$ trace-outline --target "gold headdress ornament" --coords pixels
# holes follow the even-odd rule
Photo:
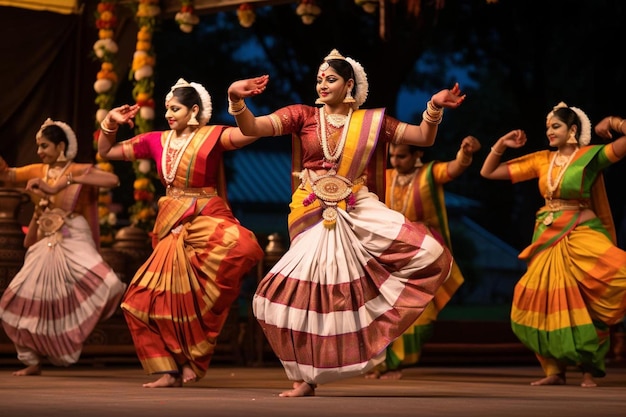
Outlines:
[[[166,95],[165,102],[167,102],[172,99],[174,90],[178,88],[185,87],[190,87],[195,89],[200,97],[202,104],[203,109],[201,114],[198,117],[200,125],[204,125],[208,123],[211,117],[212,113],[212,105],[211,98],[208,92],[201,84],[193,82],[189,83],[181,77],[175,85],[171,87],[170,92]]]
[[[329,65],[327,61],[332,60],[345,60],[352,66],[355,77],[356,93],[354,97],[355,102],[352,105],[355,110],[359,108],[366,100],[368,93],[369,86],[366,74],[361,64],[352,58],[341,55],[337,49],[333,49],[324,59],[324,61],[319,69],[322,71],[328,70]]]
[[[569,107],[565,102],[560,102],[555,106],[554,106],[552,111],[547,114],[547,121],[554,115],[554,112],[560,108],[568,108],[576,113],[580,121],[581,125],[581,130],[578,141],[579,145],[585,146],[589,144],[591,139],[591,124],[590,120],[586,114],[580,108],[574,107]]]
[[[48,126],[52,125],[56,125],[62,129],[67,139],[68,143],[65,152],[65,158],[68,160],[73,160],[77,153],[77,141],[76,136],[73,130],[66,123],[59,121],[54,121],[49,117],[41,126],[39,130],[36,135],[37,139],[41,138],[43,129]]]

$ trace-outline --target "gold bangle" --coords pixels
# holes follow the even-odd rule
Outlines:
[[[100,124],[100,128],[103,133],[108,134],[113,134],[117,132],[119,128],[119,125],[112,129],[108,128],[105,124],[106,117],[104,118]]]
[[[228,113],[234,116],[236,116],[242,114],[247,108],[247,107],[244,100],[243,99],[237,100],[239,101],[234,102],[229,99],[229,102]]]
[[[67,182],[66,180],[67,187],[73,184],[73,177],[71,172],[66,175]]]
[[[494,147],[495,145],[491,147],[491,153],[492,153],[498,156],[502,156],[503,154],[503,152],[501,152],[497,151]]]

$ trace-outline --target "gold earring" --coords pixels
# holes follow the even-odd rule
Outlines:
[[[57,162],[63,162],[67,161],[67,159],[65,155],[65,151],[63,149],[59,155],[57,159]]]
[[[196,119],[196,115],[194,114],[192,114],[192,116],[188,122],[188,125],[191,126],[198,126],[199,124],[198,120]]]
[[[566,143],[571,144],[578,144],[578,142],[575,136],[574,132],[571,132],[568,139]]]
[[[315,102],[315,104],[322,105],[324,104],[321,98],[318,97]]]
[[[343,101],[343,103],[355,103],[355,99],[352,97],[351,90],[349,90],[346,95]]]

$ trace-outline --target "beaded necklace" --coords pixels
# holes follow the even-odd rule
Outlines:
[[[546,198],[551,199],[554,192],[558,187],[566,171],[577,152],[579,148],[576,148],[570,155],[565,163],[560,170],[555,181],[553,183],[552,176],[553,169],[556,164],[556,160],[561,154],[557,151],[553,157],[549,166],[547,177],[547,184],[548,192]]]
[[[553,169],[555,165],[559,166],[561,165],[557,165],[557,158],[562,156],[558,150],[553,157],[549,166],[546,180],[547,184],[546,205],[550,207],[551,206],[553,194],[556,190],[561,182],[567,169],[572,161],[578,150],[577,147],[570,155],[566,162],[562,166],[555,180],[552,179]],[[550,211],[543,221],[544,225],[549,226],[551,225],[554,219],[554,215],[552,211]]]
[[[326,130],[326,120],[323,106],[319,112],[319,118],[321,142],[325,160],[332,164],[336,163],[344,148],[346,141],[348,130],[348,128],[352,113],[352,108],[350,108],[342,129],[340,140],[333,152],[330,151],[328,141]]]
[[[398,184],[403,187],[407,185],[408,181],[408,188],[404,194],[401,213],[405,216],[408,206],[408,202],[409,202],[414,181],[417,175],[418,169],[417,169],[407,176],[402,176],[404,177],[402,181],[399,180],[400,175],[396,169],[392,184],[390,193],[391,195],[390,207],[395,210],[395,195],[396,187]],[[410,181],[406,180],[410,177]]]
[[[176,172],[185,150],[195,135],[196,131],[192,133],[185,139],[181,141],[172,141],[172,137],[174,132],[173,130],[168,133],[162,157],[162,162],[163,177],[168,187],[174,182]]]

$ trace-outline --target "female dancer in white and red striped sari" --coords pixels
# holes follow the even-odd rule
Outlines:
[[[408,125],[384,114],[384,109],[357,110],[367,96],[367,80],[361,65],[333,50],[320,67],[317,76],[318,108],[304,105],[287,106],[267,116],[254,117],[242,99],[262,93],[268,76],[234,82],[229,89],[230,112],[244,134],[256,136],[279,136],[291,133],[294,139],[294,170],[299,172],[300,184],[294,187],[289,218],[290,248],[259,284],[253,303],[254,312],[294,388],[279,395],[288,397],[314,395],[317,384],[365,373],[384,360],[386,346],[404,332],[422,312],[450,271],[451,255],[428,231],[424,225],[411,223],[401,214],[386,207],[375,193],[384,198],[385,154],[387,143],[408,143],[428,146],[433,144],[444,107],[456,108],[464,99],[457,84],[452,90],[443,90],[432,97],[421,125]]]

